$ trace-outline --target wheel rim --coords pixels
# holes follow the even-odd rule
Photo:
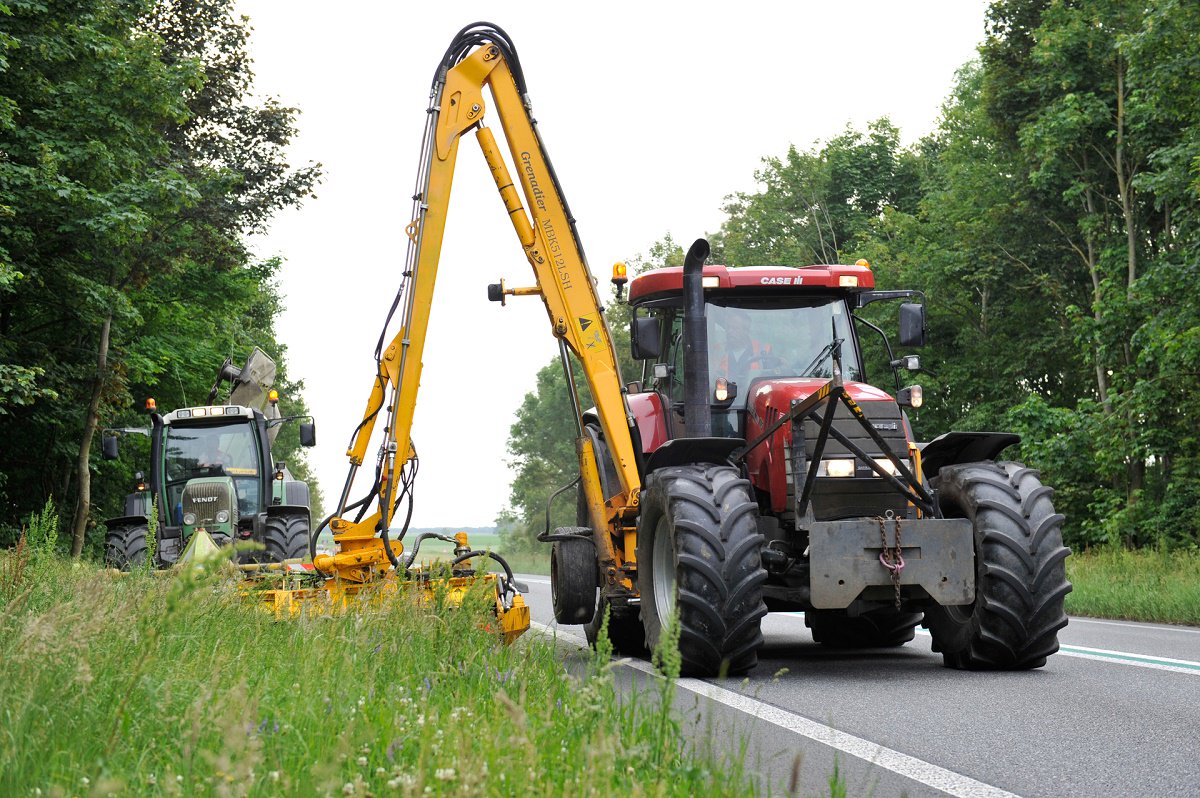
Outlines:
[[[676,591],[675,566],[669,526],[665,517],[660,519],[655,529],[653,547],[653,560],[651,564],[653,592],[656,612],[664,624],[674,610]]]

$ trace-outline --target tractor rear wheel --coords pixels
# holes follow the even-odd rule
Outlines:
[[[682,674],[708,676],[745,673],[757,665],[757,653],[762,644],[761,619],[767,613],[762,589],[766,576],[759,553],[764,540],[758,529],[757,504],[751,499],[749,483],[733,467],[701,464],[663,468],[649,475],[643,492],[637,544],[638,584],[647,647],[657,649],[671,615],[677,616]]]
[[[976,563],[976,599],[971,605],[935,607],[927,611],[925,624],[932,634],[933,650],[942,652],[945,666],[960,669],[1029,669],[1044,666],[1047,657],[1058,650],[1057,632],[1068,623],[1062,605],[1072,586],[1066,579],[1064,561],[1071,551],[1062,542],[1061,528],[1064,517],[1054,511],[1051,501],[1052,489],[1042,484],[1036,471],[1013,462],[982,462],[944,467],[933,481],[944,516],[971,519],[974,528]]]
[[[268,516],[263,537],[265,548],[260,554],[266,562],[280,562],[290,559],[304,558],[308,556],[310,523],[307,513],[296,513]]]
[[[148,528],[146,524],[128,524],[110,527],[106,533],[105,546],[105,560],[112,567],[127,571],[137,566],[142,566],[145,562],[148,550],[147,536]]]
[[[585,624],[593,618],[596,606],[597,574],[595,548],[590,538],[591,530],[585,527],[562,527],[554,530],[554,534],[573,537],[554,541],[551,548],[551,582],[552,602],[555,620],[561,624]]]
[[[916,626],[922,621],[922,613],[901,612],[891,608],[882,608],[851,617],[842,611],[828,610],[810,610],[805,612],[805,623],[810,629],[814,642],[836,648],[879,648],[900,646],[914,639]]]

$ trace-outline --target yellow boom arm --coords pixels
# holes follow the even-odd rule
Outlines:
[[[500,289],[508,295],[537,294],[543,299],[554,337],[581,363],[620,482],[620,494],[608,498],[602,494],[597,460],[579,419],[579,454],[583,488],[603,561],[632,561],[632,548],[625,540],[637,510],[640,487],[634,443],[635,423],[625,401],[616,356],[597,292],[565,201],[532,118],[515,51],[499,29],[475,26],[463,30],[447,53],[433,85],[413,219],[406,229],[411,244],[396,307],[402,309],[401,326],[386,348],[376,352],[378,366],[364,415],[347,451],[352,467],[331,525],[341,553],[317,558],[316,567],[356,580],[394,563],[400,545],[386,542],[394,505],[406,480],[404,465],[416,456],[410,437],[458,147],[463,134],[473,130],[535,277],[536,288]],[[343,518],[356,469],[363,464],[371,434],[390,390],[393,394],[384,439],[377,461],[377,482],[371,494],[379,499],[374,513],[355,521]],[[491,131],[483,125],[487,110],[483,87],[489,88],[517,175],[514,181]]]

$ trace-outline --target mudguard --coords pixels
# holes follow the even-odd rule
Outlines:
[[[939,436],[931,441],[920,446],[922,470],[926,479],[932,479],[945,466],[963,463],[989,461],[994,460],[1001,451],[1010,446],[1020,443],[1020,436],[1012,433],[986,432],[950,432]]]

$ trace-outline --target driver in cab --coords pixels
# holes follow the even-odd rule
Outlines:
[[[748,386],[748,382],[761,372],[770,359],[772,352],[772,344],[760,341],[752,336],[750,315],[745,311],[737,309],[728,309],[723,320],[724,344],[714,353],[719,356],[714,359],[716,366],[714,377],[723,377],[743,389]]]

